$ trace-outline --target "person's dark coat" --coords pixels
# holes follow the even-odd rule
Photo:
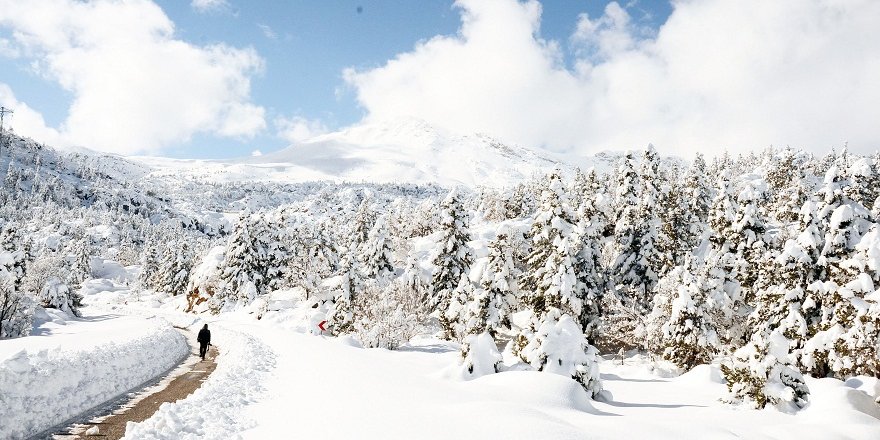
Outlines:
[[[199,351],[199,355],[203,361],[207,353],[208,346],[210,345],[211,335],[209,330],[207,324],[205,324],[198,334],[197,340],[200,344]]]
[[[197,341],[201,344],[205,345],[209,345],[211,340],[211,334],[210,330],[207,329],[207,325],[205,325],[200,331],[198,334]]]

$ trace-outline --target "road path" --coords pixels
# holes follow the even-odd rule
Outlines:
[[[198,359],[197,349],[190,340],[191,352],[190,360],[186,361],[178,368],[173,371],[156,386],[145,389],[120,408],[115,410],[110,414],[95,418],[84,424],[77,424],[69,428],[66,435],[55,435],[54,438],[59,440],[76,439],[120,439],[125,435],[127,422],[141,422],[153,415],[163,403],[174,402],[187,397],[200,387],[202,383],[216,369],[216,359],[218,352],[216,347],[210,346],[205,360]],[[188,339],[192,339],[188,333]]]

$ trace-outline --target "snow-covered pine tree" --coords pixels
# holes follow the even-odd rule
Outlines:
[[[34,307],[33,301],[28,293],[23,290],[23,280],[26,274],[26,256],[24,251],[20,249],[21,245],[17,225],[11,222],[6,222],[0,232],[0,339],[29,335],[32,326]]]
[[[800,357],[801,364],[814,376],[821,377],[832,375],[844,379],[855,371],[876,371],[878,362],[875,357],[878,351],[876,342],[880,336],[880,314],[873,297],[875,280],[872,274],[870,258],[865,258],[871,247],[876,245],[875,235],[876,225],[869,222],[867,211],[862,204],[848,197],[859,192],[851,189],[851,180],[840,176],[838,165],[830,167],[826,174],[825,185],[819,194],[824,196],[818,210],[819,224],[825,234],[816,269],[819,273],[816,280],[808,285],[807,289],[815,300],[816,317],[808,328],[810,339],[806,342]],[[855,161],[853,166],[861,166],[860,161]]]
[[[507,230],[502,230],[488,245],[488,255],[478,283],[479,288],[470,307],[468,317],[465,323],[468,333],[473,334],[487,332],[494,338],[500,328],[510,329],[510,316],[515,309],[517,294],[519,288],[517,284],[517,270],[512,259],[512,245]]]
[[[745,306],[753,304],[760,274],[760,267],[766,259],[768,248],[766,232],[766,222],[759,208],[760,194],[753,182],[746,182],[737,196],[735,217],[731,227],[731,235],[726,238],[731,241],[730,249],[733,253],[733,270],[741,291],[740,297]]]
[[[502,229],[488,245],[489,253],[481,272],[480,279],[466,310],[464,322],[465,334],[461,350],[462,364],[468,378],[499,371],[501,363],[501,356],[497,349],[495,339],[499,329],[507,329],[511,328],[510,315],[514,309],[517,298],[517,271],[512,260],[512,244],[506,229]]]
[[[724,287],[718,284],[723,280],[715,272],[719,270],[707,265],[701,265],[696,275],[685,269],[679,269],[669,272],[673,278],[680,277],[682,281],[668,298],[657,298],[661,302],[655,305],[655,311],[651,313],[652,318],[668,312],[668,321],[663,323],[658,333],[659,341],[648,342],[648,344],[657,344],[663,358],[672,362],[685,370],[701,364],[708,363],[720,352],[721,345],[711,309],[714,305],[707,296]]]
[[[597,237],[601,238],[603,242],[614,234],[614,224],[609,220],[613,217],[612,198],[609,194],[608,189],[600,181],[600,177],[592,167],[587,175],[587,185],[593,195],[592,199],[586,199],[588,203],[579,210],[581,218],[589,219],[591,227],[595,229]]]
[[[502,365],[502,357],[497,348],[495,340],[488,332],[476,333],[478,334],[469,333],[464,337],[461,347],[461,359],[460,364],[462,368],[464,377],[469,378],[476,378],[485,375],[499,372]]]
[[[786,242],[780,254],[770,261],[769,267],[764,271],[755,300],[755,309],[749,318],[750,327],[756,333],[762,333],[762,340],[766,340],[771,332],[777,330],[790,341],[790,349],[795,353],[803,347],[809,335],[809,327],[814,326],[817,318],[817,300],[809,294],[807,287],[818,279],[817,270],[821,241],[815,204],[809,200],[802,209],[801,232],[799,236]]]
[[[353,217],[349,234],[354,245],[349,247],[349,252],[356,252],[360,245],[368,240],[368,236],[376,221],[376,213],[371,209],[372,198],[365,195]]]
[[[571,205],[574,210],[580,210],[583,203],[587,200],[591,199],[591,189],[587,180],[586,174],[578,167],[575,171],[575,175],[568,192],[570,195],[570,201]]]
[[[512,190],[506,200],[505,204],[506,212],[506,219],[518,218],[530,215],[534,207],[534,201],[533,194],[527,183],[518,183]]]
[[[598,337],[599,328],[601,323],[603,298],[607,287],[605,272],[602,262],[602,251],[604,244],[603,230],[605,226],[603,222],[603,215],[597,210],[592,210],[589,202],[584,204],[579,212],[577,229],[580,239],[579,248],[575,257],[575,271],[580,292],[578,296],[582,299],[581,313],[578,319],[587,338],[592,344]]]
[[[25,238],[21,233],[21,225],[14,222],[6,222],[0,231],[0,252],[5,253],[0,270],[5,271],[7,278],[12,282],[14,290],[22,291],[23,284],[27,271],[29,253]]]
[[[754,334],[749,342],[737,351],[729,362],[722,364],[721,369],[727,383],[728,395],[722,399],[728,403],[744,405],[760,409],[769,404],[787,412],[794,412],[806,406],[810,393],[802,375],[794,365],[790,345],[790,340],[778,329],[767,334],[759,332]]]
[[[587,340],[580,327],[570,315],[562,313],[559,308],[551,308],[538,317],[533,317],[532,325],[524,330],[511,342],[513,354],[536,370],[570,377],[579,383],[593,399],[599,397],[603,389],[599,373],[598,352]]]
[[[849,299],[849,313],[838,316],[851,319],[851,325],[843,327],[846,333],[838,339],[835,348],[837,362],[830,365],[838,378],[843,378],[858,375],[865,375],[880,377],[880,224],[874,224],[855,247],[855,251],[844,264],[852,274],[851,281],[843,287],[853,293],[851,298],[844,289],[840,291],[840,295]]]
[[[468,276],[473,259],[472,251],[469,245],[470,237],[468,216],[463,207],[455,190],[447,195],[441,204],[437,245],[432,260],[434,267],[431,284],[431,296],[429,300],[429,306],[434,310],[439,312],[439,319],[446,338],[451,339],[456,337],[455,332],[456,322],[448,316],[450,308],[456,309],[453,299],[462,296],[455,291],[465,284],[461,281]]]
[[[871,226],[867,233],[863,236],[856,245],[853,253],[850,257],[843,265],[853,275],[852,279],[864,279],[867,286],[867,280],[870,280],[872,285],[865,288],[858,289],[867,293],[873,288],[880,288],[880,222]]]
[[[715,243],[721,244],[727,242],[731,238],[735,237],[737,232],[734,227],[734,223],[737,218],[738,207],[732,184],[726,172],[723,172],[720,176],[708,217],[708,225],[711,232],[707,235],[712,238]]]
[[[385,217],[381,216],[376,219],[374,226],[370,230],[364,242],[360,243],[357,256],[358,264],[361,274],[364,278],[375,279],[381,279],[393,274],[394,270],[392,253],[389,245],[390,241],[388,236]]]
[[[155,289],[156,285],[156,280],[160,274],[159,269],[159,251],[155,242],[151,242],[144,247],[144,251],[141,257],[141,269],[138,273],[138,287],[142,289]]]
[[[160,292],[169,293],[174,296],[185,293],[189,280],[189,276],[193,266],[193,256],[188,243],[188,237],[184,236],[178,232],[176,239],[165,248],[161,259],[158,263],[158,271],[154,288]]]
[[[638,190],[640,185],[634,167],[632,154],[628,153],[620,162],[615,172],[616,182],[614,224],[614,240],[612,250],[614,257],[609,272],[617,301],[608,303],[610,315],[606,321],[610,326],[605,333],[618,335],[632,343],[640,311],[641,297],[646,291],[644,276],[645,269],[641,263],[640,248],[641,238]]]
[[[141,256],[141,266],[137,280],[137,285],[139,289],[155,289],[155,280],[159,273],[159,265],[160,257],[158,247],[156,243],[152,241],[146,245]]]
[[[697,227],[691,229],[691,248],[696,247],[700,236],[702,235],[702,230],[698,227],[707,222],[709,209],[711,205],[712,196],[706,174],[706,164],[702,154],[697,153],[693,162],[685,175],[684,180],[683,198],[688,204],[688,211],[693,217],[692,223]]]
[[[734,200],[730,183],[723,171],[708,217],[709,228],[705,231],[705,239],[688,259],[688,264],[670,272],[670,279],[661,281],[662,289],[658,289],[655,306],[648,320],[647,344],[664,357],[683,368],[691,368],[699,364],[709,362],[718,354],[730,347],[739,345],[743,332],[740,296],[739,268],[744,265],[742,256],[739,252],[740,244],[745,243],[743,229],[755,223],[747,219],[740,221],[738,206]]]
[[[306,247],[304,256],[305,260],[298,263],[303,267],[299,283],[306,290],[306,298],[323,291],[322,282],[338,271],[339,267],[339,253],[334,240],[329,230],[330,226],[327,221],[322,221],[314,228],[309,242],[302,244]],[[293,264],[297,254],[294,254],[290,264]]]
[[[637,345],[639,340],[638,334],[643,332],[644,320],[652,309],[653,291],[658,279],[658,273],[661,262],[659,251],[656,246],[658,235],[659,220],[657,216],[657,177],[658,161],[656,152],[650,147],[644,155],[640,174],[634,171],[632,154],[628,153],[621,161],[616,172],[615,223],[615,240],[612,244],[613,261],[610,268],[609,278],[613,281],[614,297],[608,296],[606,302],[608,313],[605,333],[622,335],[620,340],[627,345]]]
[[[701,230],[702,223],[695,213],[690,212],[691,204],[685,196],[686,188],[682,186],[680,181],[672,176],[668,176],[664,179],[666,184],[661,188],[661,195],[656,208],[658,212],[660,221],[659,234],[657,242],[657,247],[661,258],[660,277],[664,275],[673,268],[683,263],[686,257],[696,245],[693,235],[696,231]]]
[[[640,240],[640,248],[639,252],[644,270],[643,280],[646,291],[642,298],[641,309],[646,313],[651,310],[652,292],[659,278],[663,264],[663,258],[657,244],[659,239],[660,219],[658,213],[658,207],[662,194],[661,186],[663,178],[659,170],[660,164],[659,157],[653,145],[649,145],[643,154],[639,174],[639,180],[641,185],[639,197],[639,214],[641,221],[639,225],[641,229]]]
[[[333,294],[333,304],[328,312],[328,321],[332,334],[338,334],[349,333],[355,331],[356,318],[358,304],[372,304],[376,301],[358,298],[362,291],[369,284],[374,291],[382,288],[376,283],[368,284],[364,276],[365,271],[361,269],[360,264],[361,257],[360,253],[365,243],[370,240],[370,234],[377,221],[377,217],[371,207],[372,199],[368,196],[362,199],[353,217],[348,220],[350,227],[348,244],[340,250],[340,256],[336,274],[338,284]],[[380,234],[375,236],[374,250],[382,252],[378,255],[381,259],[386,254],[385,231],[376,231]],[[382,264],[379,260],[377,267]],[[366,253],[363,258],[367,258]]]
[[[358,295],[363,286],[355,256],[348,252],[343,252],[337,271],[338,284],[334,292],[333,303],[328,312],[327,319],[330,332],[335,335],[349,333],[354,330],[355,318],[355,306]]]
[[[783,223],[796,222],[799,217],[799,211],[806,199],[806,192],[804,191],[802,175],[793,150],[789,148],[778,151],[772,148],[767,149],[763,166],[765,173],[764,180],[767,184],[770,196],[770,209],[773,213],[774,218],[779,222]]]
[[[767,403],[785,406],[789,411],[804,406],[809,392],[802,378],[797,357],[805,344],[816,318],[816,300],[808,295],[806,287],[816,279],[816,268],[821,242],[815,204],[808,200],[801,209],[801,232],[797,238],[788,240],[782,251],[763,274],[755,300],[756,308],[749,317],[750,327],[754,332],[749,342],[737,351],[731,361],[722,368],[730,393],[726,400],[734,403],[744,402],[762,409]]]
[[[67,257],[65,260],[65,268],[67,272],[64,282],[74,290],[78,289],[84,281],[91,277],[91,262],[92,248],[91,239],[86,236],[78,239],[69,244],[67,250]]]
[[[579,285],[576,266],[577,253],[581,250],[581,239],[559,175],[553,172],[542,194],[540,207],[536,214],[532,229],[533,248],[527,263],[527,270],[523,275],[521,285],[526,294],[528,306],[532,314],[530,325],[523,329],[512,342],[511,351],[522,360],[537,370],[570,376],[578,382],[594,397],[602,390],[598,372],[597,351],[587,340],[579,320],[584,306],[584,289]]]
[[[672,303],[678,294],[678,290],[686,284],[685,277],[691,277],[687,269],[690,264],[689,256],[686,264],[675,267],[660,279],[655,289],[652,312],[647,317],[645,323],[645,345],[648,351],[661,356],[666,348],[666,342],[664,332],[664,326],[670,321],[672,314]],[[608,338],[613,339],[613,335]]]
[[[65,312],[74,316],[80,316],[79,307],[81,307],[83,297],[77,293],[71,291],[69,287],[56,277],[50,277],[47,281],[40,292],[38,293],[37,298],[41,306],[45,308],[54,308]]]
[[[451,298],[446,309],[441,311],[439,319],[443,332],[443,337],[448,340],[454,340],[461,341],[467,333],[466,323],[469,311],[469,306],[476,301],[475,296],[478,289],[468,276],[462,276],[457,287],[451,293]]]
[[[583,289],[579,284],[576,265],[577,254],[581,249],[581,233],[577,229],[577,220],[569,205],[559,173],[552,173],[548,178],[549,182],[542,195],[542,201],[532,226],[532,250],[527,261],[527,268],[520,283],[536,313],[542,314],[551,308],[559,308],[577,320],[581,315],[584,304]]]
[[[844,195],[851,200],[867,208],[871,208],[874,202],[880,195],[880,173],[876,166],[870,158],[864,157],[854,161],[850,167],[847,174],[850,180],[850,185],[844,189]],[[873,221],[880,221],[880,219],[873,218]]]
[[[866,289],[873,295],[873,283],[863,277],[841,287],[832,281],[816,281],[807,288],[814,297],[824,299],[820,306],[821,319],[811,331],[812,335],[800,353],[800,362],[813,376],[820,377],[832,376],[844,380],[853,375],[863,374],[874,375],[880,372],[880,360],[878,360],[878,338],[880,338],[880,308],[872,296],[863,298]]]
[[[233,302],[240,300],[247,304],[254,300],[257,296],[267,293],[281,277],[287,265],[288,252],[278,233],[278,227],[269,225],[264,212],[242,216],[230,237],[221,267],[220,279],[223,283],[222,299]]]
[[[602,186],[595,168],[590,168],[586,173],[577,167],[575,176],[568,192],[572,209],[578,212],[585,210],[593,211],[592,214],[598,214],[596,211],[600,209],[600,200],[604,198],[607,199],[607,196],[603,196]]]
[[[842,174],[842,170],[835,165],[830,168],[825,176],[824,185],[817,195],[820,201],[817,207],[817,219],[820,230],[823,235],[817,270],[821,271],[819,278],[825,280],[831,280],[840,285],[847,283],[850,275],[845,268],[841,267],[841,263],[849,257],[855,246],[870,226],[870,212],[861,204],[851,199],[846,195],[850,192],[851,180]]]

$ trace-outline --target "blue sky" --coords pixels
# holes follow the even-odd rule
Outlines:
[[[359,121],[366,114],[342,79],[342,70],[349,67],[364,68],[379,66],[399,53],[410,50],[417,42],[434,36],[456,34],[460,25],[460,17],[451,0],[277,1],[236,1],[216,2],[216,6],[199,11],[192,3],[179,0],[160,0],[155,1],[174,24],[176,38],[198,46],[222,43],[237,47],[253,47],[265,63],[265,68],[251,79],[251,96],[254,103],[266,108],[268,120],[281,116],[297,116],[320,121],[330,130]],[[3,72],[2,81],[10,86],[16,97],[41,113],[49,127],[58,127],[65,121],[73,96],[54,80],[32,70],[33,59],[0,57],[0,68]],[[246,155],[255,149],[267,152],[287,146],[290,141],[278,137],[269,127],[252,138],[231,138],[209,133],[195,133],[192,139],[170,143],[162,147],[161,154],[177,157],[225,157]],[[543,38],[558,40],[564,47],[576,26],[579,14],[601,15],[607,2],[594,0],[544,2],[540,33]],[[671,9],[668,1],[643,1],[630,6],[640,20],[655,27],[665,19]],[[9,27],[0,32],[10,37]]]
[[[166,0],[0,0],[0,104],[17,109],[11,122],[17,131],[53,145],[77,145],[119,153],[211,158],[245,156],[256,150],[271,152],[313,135],[364,121],[413,116],[458,132],[483,131],[509,142],[583,155],[603,149],[639,148],[653,142],[661,151],[685,153],[702,149],[756,150],[771,145],[794,145],[822,152],[847,141],[856,151],[876,149],[880,136],[873,123],[880,92],[874,85],[878,67],[870,62],[880,51],[878,1],[844,0],[832,5],[817,0],[766,2],[743,0],[656,1],[634,0],[630,2],[505,0],[404,0],[320,1]]]

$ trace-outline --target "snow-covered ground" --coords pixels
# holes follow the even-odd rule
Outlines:
[[[641,358],[629,358],[622,366],[611,360],[602,363],[604,385],[615,397],[608,403],[590,401],[577,383],[562,376],[525,371],[496,374],[465,382],[450,379],[444,372],[457,362],[458,350],[435,340],[424,340],[398,351],[359,348],[349,340],[300,334],[255,323],[226,324],[264,342],[278,355],[277,365],[264,384],[268,391],[265,399],[248,407],[245,415],[259,422],[243,435],[248,438],[274,438],[285,433],[324,438],[504,438],[508,439],[659,438],[789,438],[793,439],[880,438],[880,409],[870,396],[833,379],[809,381],[818,404],[794,416],[773,410],[757,411],[733,409],[717,401],[724,390],[718,370],[705,365],[677,378],[664,378],[663,370],[651,371],[652,365]]]
[[[880,392],[880,381],[872,378],[808,380],[813,403],[795,416],[770,409],[757,411],[733,408],[718,402],[725,388],[716,366],[701,366],[678,377],[672,367],[638,355],[601,361],[603,385],[614,397],[608,402],[591,401],[577,383],[563,376],[515,370],[463,382],[455,372],[459,354],[456,345],[421,336],[399,350],[363,349],[353,339],[324,337],[313,332],[314,309],[306,308],[270,312],[259,321],[245,311],[217,316],[179,313],[184,298],[143,297],[136,303],[122,285],[107,280],[90,284],[83,320],[43,318],[32,337],[0,341],[3,437],[19,437],[39,426],[54,424],[114,394],[109,388],[121,389],[166,369],[186,347],[168,324],[195,328],[208,321],[219,350],[218,368],[192,396],[173,404],[166,404],[148,421],[128,425],[128,439],[262,438],[503,438],[507,439],[664,438],[880,439],[880,406],[873,402]],[[12,395],[9,390],[19,390],[34,401],[9,404]],[[123,384],[121,371],[142,374]],[[60,384],[38,387],[37,381]]]
[[[794,416],[771,409],[759,411],[738,409],[722,404],[718,399],[726,390],[717,367],[702,366],[675,378],[672,367],[638,356],[601,362],[604,385],[613,395],[611,402],[591,402],[577,383],[562,376],[532,372],[506,372],[463,382],[453,373],[459,356],[457,346],[431,338],[420,338],[398,351],[360,348],[355,340],[314,335],[308,327],[312,320],[306,311],[288,311],[266,316],[260,322],[245,313],[216,317],[211,326],[225,330],[217,340],[219,345],[225,336],[233,346],[248,345],[220,358],[220,364],[252,369],[253,373],[245,377],[215,375],[209,378],[206,389],[224,390],[220,399],[208,400],[206,391],[190,406],[193,419],[200,410],[210,412],[225,405],[216,402],[248,402],[232,421],[244,438],[274,438],[287,435],[327,438],[573,438],[776,438],[783,439],[880,438],[880,407],[874,401],[880,391],[878,379],[863,378],[845,383],[834,379],[808,380],[816,403]],[[176,432],[170,429],[173,411],[169,408],[158,416],[165,421],[151,421],[136,429],[137,437],[172,438],[189,434],[192,423]],[[146,428],[165,429],[160,436]]]

